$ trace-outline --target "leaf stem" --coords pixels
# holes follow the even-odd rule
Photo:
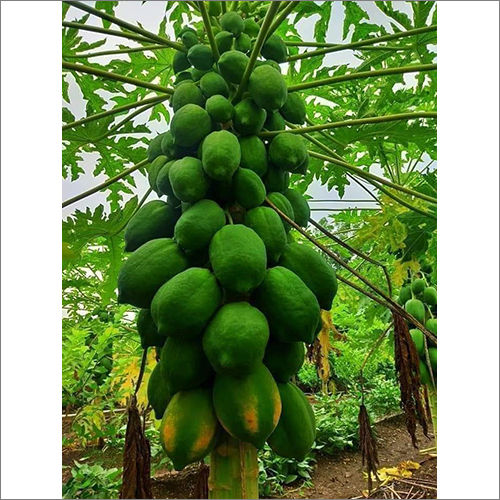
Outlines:
[[[290,13],[296,6],[294,1],[289,1],[283,9],[279,9],[278,15],[273,23],[270,28],[266,36],[266,40],[273,34]],[[284,1],[282,5],[285,5]]]
[[[109,72],[96,68],[84,65],[67,62],[63,62],[61,66],[65,69],[90,74],[107,79],[130,84],[168,94],[173,94],[173,90],[162,86],[130,77],[123,76],[115,73]]]
[[[217,62],[220,56],[220,55],[214,36],[209,16],[205,5],[203,1],[198,1],[197,4],[203,20],[204,25],[211,48],[215,61]]]
[[[133,47],[125,49],[110,50],[84,53],[78,54],[63,55],[63,58],[67,59],[82,58],[86,58],[102,56],[106,55],[123,54],[137,52],[158,50],[161,49],[165,49],[165,45],[148,45],[141,47]]]
[[[309,89],[327,85],[359,79],[406,73],[428,71],[432,71],[437,69],[437,64],[422,64],[420,65],[410,65],[401,67],[362,72],[355,72],[344,75],[329,78],[306,82],[288,87],[288,91],[290,92]]]
[[[313,51],[305,52],[288,57],[289,62],[302,59],[339,51],[361,47],[387,41],[413,36],[436,30],[438,25],[431,25],[397,33],[370,38],[346,44],[326,44],[325,48]],[[290,42],[286,43],[291,45],[295,42]]]
[[[109,29],[91,25],[81,23],[64,21],[62,23],[62,27],[72,28],[80,30],[99,33],[104,34],[110,36],[115,36],[125,38],[144,43],[151,43],[151,40],[147,38],[133,33],[129,33],[117,30]]]

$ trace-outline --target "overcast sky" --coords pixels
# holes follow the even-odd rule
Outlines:
[[[164,1],[150,1],[143,4],[139,1],[121,1],[115,11],[115,16],[134,23],[140,23],[145,29],[157,33],[164,14]],[[93,174],[95,159],[95,154],[84,154],[84,160],[81,164],[86,173],[76,181],[63,180],[63,200],[76,195],[106,180],[106,175],[102,174],[96,177]],[[327,41],[331,43],[342,43],[343,9],[341,2],[335,1],[333,5],[331,17],[327,33]],[[97,193],[63,209],[63,219],[77,208],[83,210],[88,207],[94,209],[98,204],[106,204],[106,191]],[[85,116],[85,104],[72,76],[69,76],[71,102],[69,108],[77,120]],[[342,51],[328,54],[323,62],[328,65],[347,64],[355,68],[360,62],[354,55],[353,51]],[[306,192],[315,199],[340,200],[336,190],[329,191],[317,181],[313,181]],[[371,2],[363,2],[359,4],[369,13],[371,22],[384,25],[390,31],[389,19]],[[314,24],[318,14],[308,19],[302,19],[296,26],[304,41],[313,41]],[[357,184],[352,182],[345,190],[344,200],[371,200],[370,196]],[[343,201],[334,203],[311,203],[312,208],[345,208],[358,206],[369,207],[378,206],[372,202],[360,203],[351,203]],[[115,37],[108,37],[107,41],[99,50],[117,49],[118,44],[135,46],[134,42]],[[141,173],[133,173],[137,187],[136,193],[140,198],[149,188],[147,180]],[[81,36],[89,42],[101,39],[102,35],[95,33],[80,31]],[[66,19],[72,21],[81,17],[83,12],[71,6]],[[166,130],[166,123],[151,122],[150,126],[159,134]],[[410,13],[412,8],[405,2],[393,2],[397,9]],[[134,118],[134,124],[146,123],[148,112]],[[313,218],[318,220],[328,214],[328,211],[312,211]],[[95,59],[102,63],[119,56],[103,56]],[[405,74],[405,81],[410,85],[416,77],[412,74]],[[100,26],[100,20],[91,15],[88,22]],[[381,176],[381,169],[375,164],[370,171]],[[167,22],[167,33],[173,40],[174,36],[172,27]],[[147,200],[154,200],[156,196],[153,192]],[[112,103],[106,109],[113,108]],[[123,59],[129,58],[124,54]],[[95,2],[85,2],[91,4]]]

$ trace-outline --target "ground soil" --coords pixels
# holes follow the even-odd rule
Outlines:
[[[363,474],[362,460],[359,451],[344,451],[334,456],[318,454],[316,467],[312,477],[313,487],[305,488],[299,484],[290,485],[281,498],[340,499],[360,497],[367,486]],[[404,461],[410,460],[421,464],[421,470],[414,472],[414,479],[422,478],[436,480],[437,471],[435,458],[421,453],[413,447],[401,415],[380,422],[375,426],[378,439],[378,453],[381,467],[394,467]],[[187,466],[182,472],[159,471],[153,479],[153,497],[163,499],[196,498],[198,474],[198,465]],[[63,466],[71,466],[74,460],[80,460],[84,457],[88,457],[88,462],[99,461],[105,467],[120,467],[122,458],[121,453],[110,450],[104,451],[103,450],[64,450],[63,455]],[[418,433],[420,448],[430,448],[434,442]],[[67,481],[70,475],[70,467],[63,467],[63,482]]]

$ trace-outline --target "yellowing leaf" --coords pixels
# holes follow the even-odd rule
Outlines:
[[[411,478],[413,474],[412,470],[413,471],[420,469],[420,464],[412,461],[404,461],[394,467],[388,467],[382,468],[377,470],[378,477],[380,486],[385,485],[394,480],[400,478]],[[372,480],[376,481],[377,479],[373,473],[372,476]],[[365,472],[364,476],[367,478],[368,476]]]
[[[414,274],[420,270],[420,266],[419,262],[415,260],[411,260],[403,262],[400,260],[394,263],[394,270],[391,277],[393,284],[399,287],[403,284],[407,276],[408,270],[412,271]]]

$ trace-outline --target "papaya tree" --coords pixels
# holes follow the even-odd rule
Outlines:
[[[437,343],[435,328],[414,296],[401,304],[392,288],[403,284],[395,272],[405,273],[434,243],[436,213],[435,162],[436,108],[436,11],[434,2],[411,2],[402,11],[389,2],[374,3],[375,17],[355,2],[229,2],[154,2],[158,17],[152,32],[138,18],[143,6],[136,5],[138,19],[124,21],[125,2],[96,2],[94,6],[76,1],[63,2],[63,177],[73,181],[85,175],[85,168],[93,164],[92,176],[103,174],[106,180],[62,202],[67,211],[100,192],[106,193],[107,208],[121,224],[105,236],[110,251],[123,239],[126,256],[118,272],[113,263],[110,275],[117,285],[117,303],[135,308],[142,348],[156,348],[158,361],[148,381],[148,400],[160,425],[161,444],[177,470],[210,456],[209,498],[258,498],[257,451],[267,443],[279,456],[302,459],[315,443],[315,415],[307,398],[292,381],[304,360],[305,346],[314,343],[323,326],[322,311],[331,311],[339,285],[351,288],[394,316],[396,345],[416,354],[406,325],[411,325],[425,341]],[[336,235],[361,218],[357,212],[317,223],[305,193],[311,185],[323,185],[343,196],[350,185],[358,185],[378,206],[372,220],[357,228],[350,244]],[[330,19],[344,15],[340,42],[331,44]],[[77,119],[72,104],[77,94],[84,98],[85,116]],[[417,387],[408,397],[419,399],[419,367],[407,366]],[[391,262],[381,262],[376,253],[390,245]],[[431,285],[424,282],[425,303],[432,308]],[[431,348],[426,350],[428,367],[435,356]],[[124,39],[116,49],[110,40]],[[69,240],[65,252],[76,251]],[[360,270],[357,258],[370,269]],[[142,200],[130,197],[141,192]]]

